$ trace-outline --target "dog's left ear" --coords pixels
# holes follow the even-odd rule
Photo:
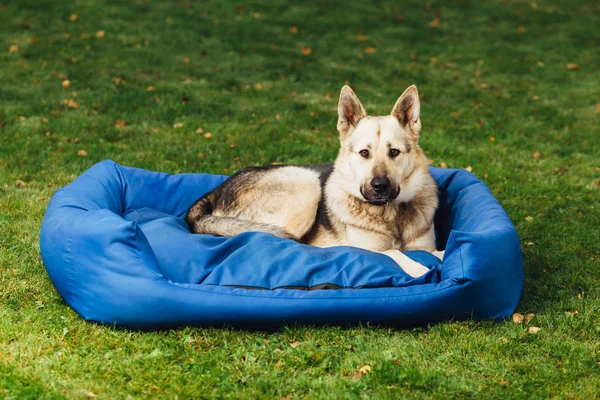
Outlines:
[[[401,125],[409,131],[413,139],[418,139],[421,128],[420,115],[420,103],[418,91],[416,85],[412,85],[407,88],[397,101],[392,110],[391,115],[397,118]]]

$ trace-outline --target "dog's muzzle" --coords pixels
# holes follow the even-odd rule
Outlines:
[[[374,205],[381,206],[391,202],[398,197],[400,191],[400,187],[392,184],[389,178],[385,177],[377,177],[372,179],[370,183],[361,187],[361,193],[368,203]]]

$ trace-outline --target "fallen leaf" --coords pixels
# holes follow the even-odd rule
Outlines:
[[[508,386],[509,382],[507,380],[503,380],[498,383],[503,386]]]
[[[518,26],[517,33],[519,34],[523,34],[528,30],[525,27],[521,26],[519,28]]]
[[[524,316],[522,314],[518,313],[514,313],[512,316],[512,318],[513,322],[518,323],[522,323],[524,319]]]
[[[20,180],[16,180],[16,184],[17,188],[22,188],[26,185],[24,181]]]
[[[23,121],[27,120],[27,117],[22,115],[17,118],[21,121]]]
[[[299,346],[299,342],[297,341],[294,342],[289,344],[291,345],[290,346],[293,348],[297,348]]]
[[[199,127],[200,128],[197,128],[195,132],[198,134],[200,134],[204,132],[203,128]]]
[[[105,36],[105,32],[104,30],[101,30],[97,31],[95,35],[97,38],[101,38]]]
[[[525,323],[529,323],[535,316],[535,314],[531,313],[530,313],[525,316]]]
[[[372,54],[376,52],[376,49],[373,47],[366,47],[364,50],[365,53],[368,54]]]
[[[541,154],[537,151],[533,153],[533,156],[535,159],[539,159],[541,156]]]
[[[182,127],[183,125],[183,123],[181,122],[176,122],[178,123],[174,123],[173,128],[177,129]]]
[[[233,143],[228,147],[232,148],[232,149],[237,147],[237,144]]]
[[[535,245],[534,244],[536,243],[529,241],[524,244],[528,247]]]
[[[77,21],[78,19],[78,18],[77,14],[71,14],[69,18],[70,21],[73,22]]]
[[[270,344],[270,340],[269,340],[265,338],[266,339],[263,339],[264,344],[266,345]]]
[[[256,82],[253,86],[256,90],[260,90],[264,88],[263,87],[262,83],[258,82]]]
[[[355,39],[359,41],[366,41],[368,39],[367,36],[366,36],[359,34],[355,36]]]
[[[492,137],[489,137],[490,142],[495,142],[495,137],[491,136]]]
[[[88,393],[87,391],[87,396],[93,398],[97,396],[96,394],[90,391]]]
[[[119,77],[115,77],[112,79],[113,81],[116,85],[125,84],[126,82],[123,78]]]
[[[531,326],[528,328],[528,332],[531,334],[536,334],[540,329],[539,327]]]
[[[83,40],[88,38],[89,36],[89,34],[85,32],[84,32],[80,34],[80,39],[82,39]]]
[[[186,64],[189,64],[190,60],[190,58],[188,57],[183,57],[182,61]]]
[[[472,168],[470,165],[466,167],[465,170],[469,172],[472,172]]]
[[[537,9],[538,7],[538,3],[536,2],[532,2],[531,5],[532,9]]]
[[[432,27],[438,27],[440,24],[440,19],[437,17],[436,17],[428,24]]]
[[[365,365],[359,369],[359,372],[362,374],[366,374],[372,370],[371,366],[369,365]]]
[[[289,28],[289,32],[293,34],[295,34],[299,31],[298,30],[297,26],[292,26]]]
[[[333,98],[333,94],[332,92],[328,92],[326,95],[326,96],[328,99],[332,99]],[[600,107],[600,104],[599,105]]]
[[[302,54],[306,56],[310,55],[312,51],[311,48],[305,47],[304,46],[301,50]]]
[[[535,101],[539,100],[539,96],[535,95],[533,97],[532,95],[532,100]]]
[[[596,112],[600,112],[600,104],[599,102],[596,106]]]
[[[530,216],[526,216],[525,219],[527,221],[532,221],[533,219],[534,218]]]
[[[115,121],[113,125],[115,126],[113,127],[119,128],[124,126],[127,125],[127,122],[123,120],[119,120]]]
[[[9,49],[9,52],[10,54],[15,53],[18,51],[18,46],[16,45],[11,45]]]
[[[448,165],[444,162],[441,163],[440,164],[439,162],[438,167],[443,168],[448,168]]]
[[[579,314],[577,310],[573,310],[575,311],[566,311],[567,314],[573,315],[577,315]]]
[[[278,113],[276,113],[275,118],[276,120],[280,120],[281,119],[281,115]]]
[[[146,90],[149,91],[155,91],[155,87],[153,86],[148,86]]]
[[[500,337],[499,340],[504,343],[508,343],[509,341],[508,339],[504,337]]]
[[[212,138],[213,134],[212,136],[212,133],[208,132],[204,134],[204,138],[208,139]]]
[[[86,157],[88,154],[86,150],[80,149],[77,153],[78,156],[82,157]]]
[[[567,64],[567,70],[574,71],[574,70],[578,70],[580,69],[580,65],[578,64]]]
[[[67,107],[72,108],[78,108],[79,106],[79,104],[73,100],[71,99],[63,99],[63,104],[67,105]]]
[[[70,81],[68,80],[63,80],[62,83],[62,87],[64,88],[68,88],[70,85]]]

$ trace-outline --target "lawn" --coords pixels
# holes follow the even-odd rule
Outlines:
[[[346,398],[593,398],[600,394],[600,207],[600,8],[594,1],[457,1],[453,2],[331,1],[223,2],[219,1],[9,0],[0,3],[0,334],[0,397],[13,398]],[[517,312],[528,317],[522,322],[452,322],[406,330],[375,327],[287,327],[275,332],[253,332],[230,329],[186,328],[172,331],[140,332],[87,323],[69,308],[53,288],[39,254],[39,229],[50,196],[98,161],[109,158],[121,164],[174,173],[185,172],[232,173],[243,166],[275,163],[322,163],[332,161],[337,153],[336,110],[338,92],[344,83],[352,85],[370,114],[387,114],[406,86],[416,83],[422,96],[422,145],[435,165],[471,169],[502,203],[519,232],[525,263],[525,288]]]

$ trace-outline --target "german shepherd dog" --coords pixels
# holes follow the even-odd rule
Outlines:
[[[442,252],[436,252],[433,219],[438,203],[438,187],[427,169],[430,163],[418,144],[421,127],[419,93],[413,84],[399,97],[389,116],[369,116],[350,87],[344,86],[339,97],[337,126],[341,147],[335,163],[324,165],[276,165],[246,168],[234,174],[212,191],[204,195],[191,206],[185,219],[193,233],[231,236],[250,231],[266,232],[277,236],[320,247],[353,246],[385,254],[390,257],[409,275],[416,278],[427,272],[427,268],[403,254],[403,250],[426,250],[441,256]]]

